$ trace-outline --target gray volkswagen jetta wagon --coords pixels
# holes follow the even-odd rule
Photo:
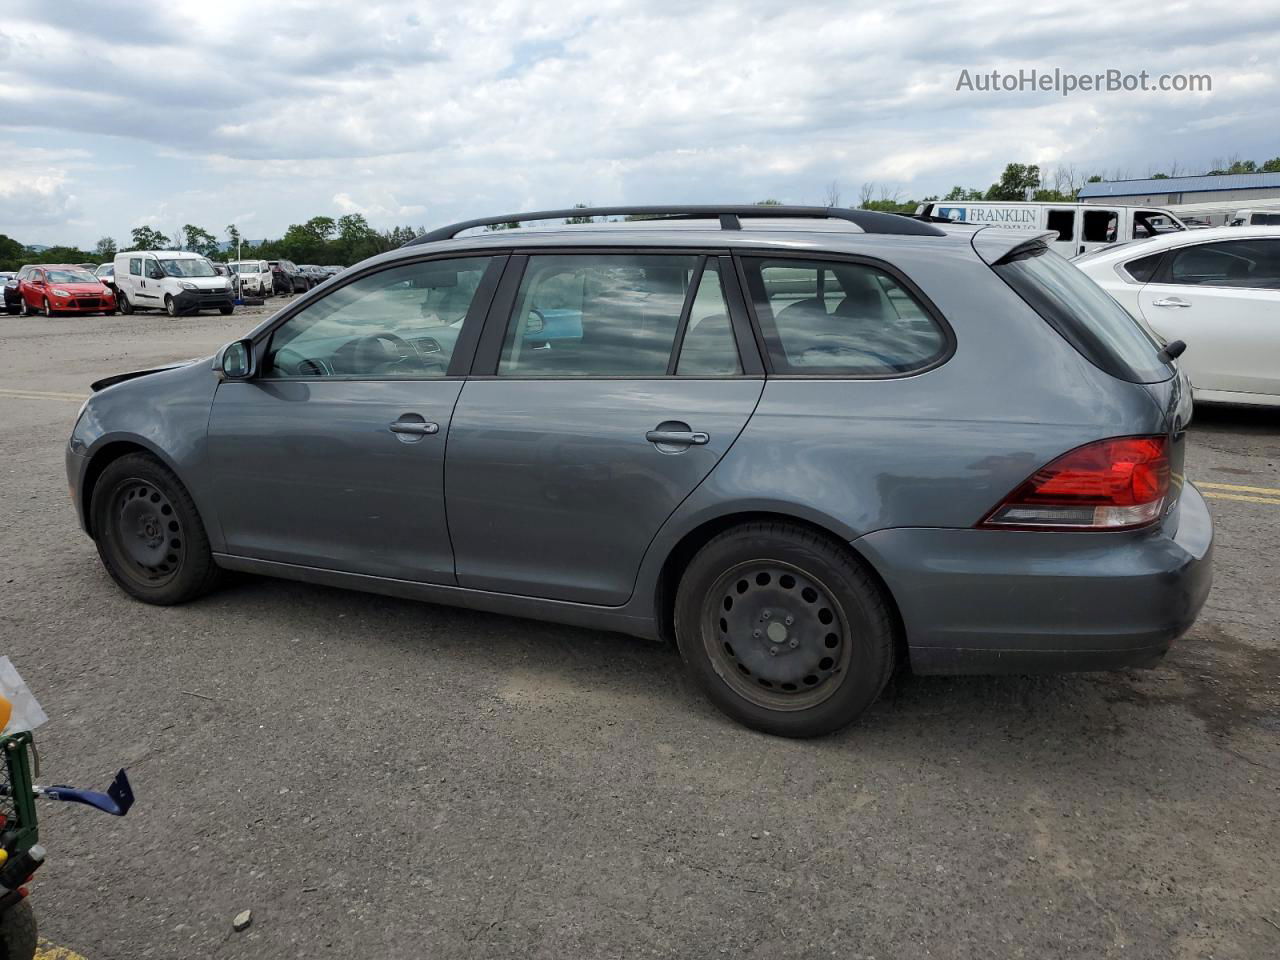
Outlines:
[[[899,663],[925,674],[1086,670],[1153,664],[1193,622],[1210,588],[1212,527],[1204,501],[1182,471],[1192,392],[1174,360],[1181,345],[1155,343],[1117,304],[1036,235],[837,208],[704,206],[606,208],[514,214],[451,225],[356,266],[310,291],[212,358],[100,380],[78,418],[65,455],[72,499],[112,578],[138,600],[174,605],[210,590],[222,569],[258,573],[675,641],[688,667],[717,707],[746,725],[785,737],[823,734],[846,725],[873,703]],[[481,227],[573,216],[628,216],[628,221],[479,232]]]

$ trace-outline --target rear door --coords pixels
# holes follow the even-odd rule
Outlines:
[[[1169,251],[1155,277],[1139,292],[1139,305],[1145,320],[1164,340],[1182,339],[1188,346],[1179,362],[1197,389],[1280,395],[1280,238],[1253,238],[1191,245]]]
[[[485,331],[475,368],[459,399],[448,437],[446,497],[460,587],[607,605],[622,605],[630,597],[643,554],[662,524],[723,457],[749,419],[763,388],[763,376],[729,258],[685,252],[563,252],[513,257]]]

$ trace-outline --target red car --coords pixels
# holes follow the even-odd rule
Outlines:
[[[91,272],[75,265],[39,265],[30,271],[19,284],[18,291],[24,314],[29,316],[41,312],[48,317],[63,313],[95,313],[112,314],[116,312],[116,301],[114,292],[98,280]]]

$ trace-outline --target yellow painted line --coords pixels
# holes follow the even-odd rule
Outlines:
[[[40,939],[33,960],[86,960],[83,956],[69,949],[55,945],[46,940]]]
[[[1280,488],[1261,487],[1220,483],[1197,481],[1196,487],[1217,490],[1235,491],[1245,493],[1253,493],[1280,496]]]
[[[48,400],[58,400],[79,403],[86,399],[86,395],[68,393],[33,390],[0,388],[0,398]]]
[[[1205,498],[1257,503],[1261,503],[1280,506],[1280,496],[1274,497],[1264,497],[1223,493],[1218,493],[1209,491],[1202,494]]]

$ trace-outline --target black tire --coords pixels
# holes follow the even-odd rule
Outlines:
[[[173,605],[193,600],[213,588],[219,576],[201,518],[190,494],[173,471],[149,454],[140,453],[123,456],[106,466],[94,487],[90,510],[97,548],[104,566],[122,589],[141,601],[158,605]]]
[[[118,298],[118,307],[121,313],[127,315],[133,314],[134,308],[127,295],[121,292]]]
[[[223,306],[219,308],[220,314],[224,315],[228,315],[232,314],[233,310],[233,306]]]
[[[164,307],[166,312],[169,317],[173,318],[178,316],[177,304],[172,295],[166,295],[164,301]]]
[[[20,304],[10,304],[6,303],[5,306],[6,313],[9,315],[18,315],[22,309]]]
[[[0,915],[0,960],[33,960],[38,944],[37,922],[29,901],[25,897]]]
[[[895,622],[880,586],[847,548],[814,531],[794,524],[760,522],[735,527],[713,538],[695,555],[681,578],[675,601],[675,632],[682,659],[714,704],[732,718],[753,729],[780,736],[802,738],[830,734],[854,721],[876,700],[888,682],[894,666]]]

